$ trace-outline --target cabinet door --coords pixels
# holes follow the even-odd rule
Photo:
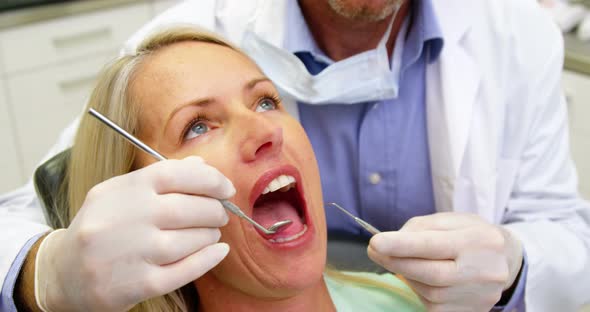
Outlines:
[[[576,164],[579,176],[581,192],[586,199],[590,199],[590,76],[579,74],[573,72],[565,71],[563,77],[563,85],[565,94],[568,101],[570,128],[571,147],[573,159]]]
[[[68,62],[74,59],[86,58],[90,56],[120,49],[125,41],[138,29],[151,18],[151,8],[150,3],[141,3],[134,5],[126,6],[66,17],[9,29],[0,32],[0,44],[3,50],[0,54],[6,71],[9,75],[37,69],[49,65],[55,65]]]
[[[20,141],[23,154],[24,174],[30,176],[43,157],[55,142],[63,129],[82,112],[100,69],[104,66],[106,58],[112,58],[117,54],[113,51],[109,57],[104,56],[82,61],[74,62],[32,73],[23,74],[12,77],[8,81],[10,97],[17,123],[16,130]]]
[[[17,146],[14,128],[15,126],[13,115],[7,104],[6,97],[4,91],[4,81],[0,80],[0,143],[2,146],[2,152],[0,155],[0,193],[4,193],[19,186],[25,182],[23,178],[21,169],[22,167],[20,153]]]
[[[178,0],[152,0],[152,4],[154,13],[154,15],[157,15],[163,12],[174,5],[179,3],[182,1]]]

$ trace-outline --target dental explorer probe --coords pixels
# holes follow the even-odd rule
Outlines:
[[[335,203],[328,203],[328,204],[338,208],[340,210],[350,217],[354,219],[354,221],[360,225],[362,227],[369,232],[374,235],[382,232],[367,222],[355,216],[339,205]]]
[[[88,113],[121,135],[135,146],[152,156],[156,159],[160,161],[166,160],[166,158],[155,150],[150,147],[123,129],[115,123],[92,108],[90,108]],[[285,220],[279,221],[272,225],[267,229],[246,215],[238,206],[226,199],[221,199],[220,201],[223,207],[238,216],[244,219],[266,234],[274,234],[282,227],[291,223],[292,223],[292,220]]]

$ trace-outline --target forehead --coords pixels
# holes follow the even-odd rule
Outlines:
[[[180,42],[160,49],[148,57],[140,66],[134,76],[130,91],[132,98],[144,108],[152,111],[156,110],[159,114],[172,110],[175,106],[192,101],[196,98],[225,96],[239,92],[252,78],[262,76],[261,72],[251,60],[241,53],[230,48],[216,44],[200,42]]]
[[[251,60],[241,53],[230,48],[216,44],[199,42],[180,42],[160,49],[148,57],[140,66],[134,76],[132,91],[138,97],[150,97],[168,94],[182,95],[184,90],[207,92],[214,92],[217,88],[222,90],[233,85],[246,84],[251,78],[260,76],[261,72]]]

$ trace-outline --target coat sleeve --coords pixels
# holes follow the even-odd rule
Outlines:
[[[29,239],[50,229],[45,220],[43,212],[35,191],[32,178],[29,178],[27,184],[11,192],[0,195],[0,289],[2,289],[6,276],[19,252]],[[78,119],[69,125],[61,134],[57,142],[50,150],[41,161],[40,164],[71,146],[78,124]]]
[[[519,100],[509,104],[521,106],[514,112],[519,112],[521,130],[524,137],[524,147],[519,155],[519,167],[514,187],[507,205],[503,223],[520,238],[526,251],[529,263],[525,294],[526,311],[577,311],[580,305],[590,301],[590,205],[578,195],[576,170],[570,155],[567,106],[560,87],[563,62],[563,43],[561,35],[550,19],[532,5],[524,5],[525,1],[514,1],[512,13],[514,33],[512,39],[516,53],[513,61],[511,81],[522,81],[512,84],[513,98]]]

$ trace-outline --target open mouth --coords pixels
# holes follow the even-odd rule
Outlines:
[[[291,224],[279,229],[276,234],[267,235],[259,231],[257,232],[271,243],[285,243],[297,240],[307,232],[307,219],[305,205],[300,184],[298,182],[298,174],[281,173],[277,173],[266,175],[258,181],[256,189],[262,189],[254,202],[252,217],[258,223],[267,228],[279,221],[288,220],[292,220]]]

